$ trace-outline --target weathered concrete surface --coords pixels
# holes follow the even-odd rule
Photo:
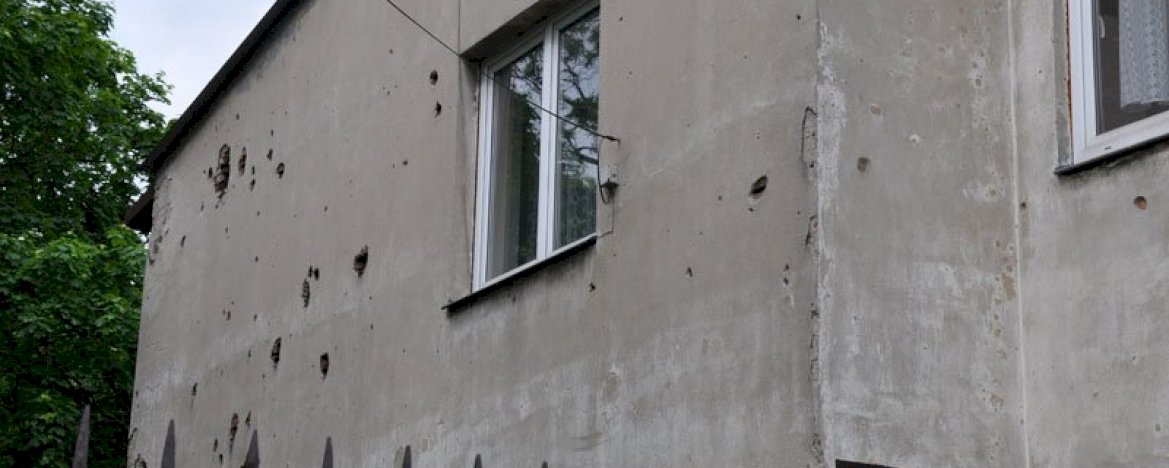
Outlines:
[[[475,73],[380,2],[307,2],[160,173],[142,327],[130,457],[158,464],[165,426],[175,420],[178,466],[241,465],[255,429],[262,466],[300,465],[321,460],[330,437],[337,466],[397,466],[409,445],[416,466],[469,466],[478,454],[486,466],[771,466],[810,466],[816,463],[812,353],[815,271],[807,235],[815,198],[802,151],[805,108],[814,105],[816,28],[811,2],[605,1],[602,10],[602,129],[621,138],[604,156],[621,167],[622,186],[613,206],[601,208],[610,228],[595,247],[449,317],[438,307],[468,292],[474,165]],[[470,12],[470,1],[401,1],[438,35],[457,42],[459,28],[490,32],[504,18]],[[233,151],[228,189],[220,199],[208,174],[224,144]],[[353,257],[366,245],[370,258],[361,278],[353,270]],[[752,183],[766,174],[770,185],[759,197],[748,197]],[[236,165],[244,146],[249,156],[242,175]]]
[[[1136,152],[1116,166],[1093,169],[1074,176],[1060,177],[1050,174],[1057,161],[1068,154],[1066,56],[1063,40],[1065,15],[1064,7],[1043,2],[1021,2],[1015,26],[1017,38],[1016,100],[1018,122],[1021,240],[1021,296],[1025,313],[1023,344],[1026,351],[1027,417],[1031,467],[1134,467],[1169,466],[1169,366],[1164,365],[1169,355],[1169,305],[1169,210],[1169,156],[1164,145]],[[1139,196],[1147,200],[1143,210],[1135,201]]]
[[[478,59],[499,51],[543,17],[577,3],[563,0],[402,0],[402,7],[465,56],[457,59],[382,2],[305,2],[158,175],[136,385],[130,456],[157,466],[172,419],[178,466],[242,465],[253,443],[264,466],[316,464],[330,441],[336,466],[400,466],[407,453],[416,466],[554,466],[832,466],[841,459],[900,467],[1169,466],[1169,409],[1165,305],[1168,301],[1169,147],[1154,147],[1112,166],[1068,177],[1051,174],[1068,153],[1065,14],[1060,2],[939,1],[602,0],[601,131],[621,138],[604,146],[603,160],[618,167],[622,183],[611,204],[599,206],[600,238],[594,246],[448,316],[438,307],[469,292],[475,189]],[[225,145],[232,151],[226,191],[216,194],[218,154]],[[766,190],[749,195],[766,175]],[[369,252],[358,272],[354,257]]]
[[[1018,375],[1019,357],[1012,188],[1012,117],[1007,96],[1011,91],[1007,6],[1000,1],[954,1],[818,2],[823,31],[821,40],[820,123],[821,312],[822,316],[823,413],[828,456],[903,467],[1022,466],[1022,396]]]

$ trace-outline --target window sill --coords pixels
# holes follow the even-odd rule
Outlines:
[[[1123,160],[1140,157],[1152,153],[1149,149],[1160,144],[1164,143],[1169,139],[1169,135],[1151,139],[1116,151],[1082,161],[1064,165],[1058,166],[1052,171],[1059,176],[1067,176],[1079,173],[1096,167],[1108,165],[1114,165],[1119,163]]]
[[[512,272],[502,279],[489,283],[483,287],[448,303],[441,308],[449,314],[453,314],[492,294],[496,291],[507,287],[535,273],[560,262],[580,252],[590,249],[596,244],[597,236],[593,235],[578,241],[572,245],[559,251],[540,261],[529,264]]]

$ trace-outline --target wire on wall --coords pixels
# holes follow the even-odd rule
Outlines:
[[[560,121],[564,122],[596,137],[609,141],[620,143],[620,139],[613,136],[601,133],[595,129],[561,115],[551,110],[544,107],[525,95],[522,98],[537,109]],[[461,55],[452,47],[447,44],[443,41],[435,34],[406,12],[392,0],[385,0],[391,6],[400,14],[437,43],[456,57],[462,59]],[[495,85],[495,80],[491,77],[481,72],[479,78]],[[509,86],[497,87],[498,88],[506,89],[512,96],[518,95]]]

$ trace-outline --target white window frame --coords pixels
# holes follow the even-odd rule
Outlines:
[[[1095,12],[1095,0],[1068,0],[1069,26],[1069,44],[1072,112],[1073,164],[1079,164],[1115,154],[1169,136],[1169,112],[1155,115],[1098,135],[1096,54],[1094,36],[1099,20]]]
[[[556,171],[559,159],[558,119],[541,110],[540,155],[537,231],[537,254],[534,259],[494,278],[488,278],[488,239],[490,230],[492,181],[491,176],[493,139],[494,93],[492,78],[496,73],[542,43],[544,68],[540,106],[548,110],[557,110],[559,95],[559,33],[579,19],[599,8],[599,1],[592,0],[575,7],[533,28],[533,34],[504,53],[484,63],[480,83],[480,94],[475,233],[473,264],[473,290],[477,291],[506,280],[551,258],[596,238],[593,233],[559,248],[555,248],[555,217]]]

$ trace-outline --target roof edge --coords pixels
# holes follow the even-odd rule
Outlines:
[[[143,169],[152,174],[156,173],[170,158],[175,150],[180,146],[184,139],[215,105],[226,89],[232,85],[244,67],[261,47],[265,44],[265,39],[277,28],[292,9],[303,3],[303,0],[277,0],[273,5],[180,117],[142,164]]]
[[[150,233],[152,225],[153,204],[155,196],[155,190],[153,184],[127,208],[123,218],[124,223],[128,226],[144,234]]]

